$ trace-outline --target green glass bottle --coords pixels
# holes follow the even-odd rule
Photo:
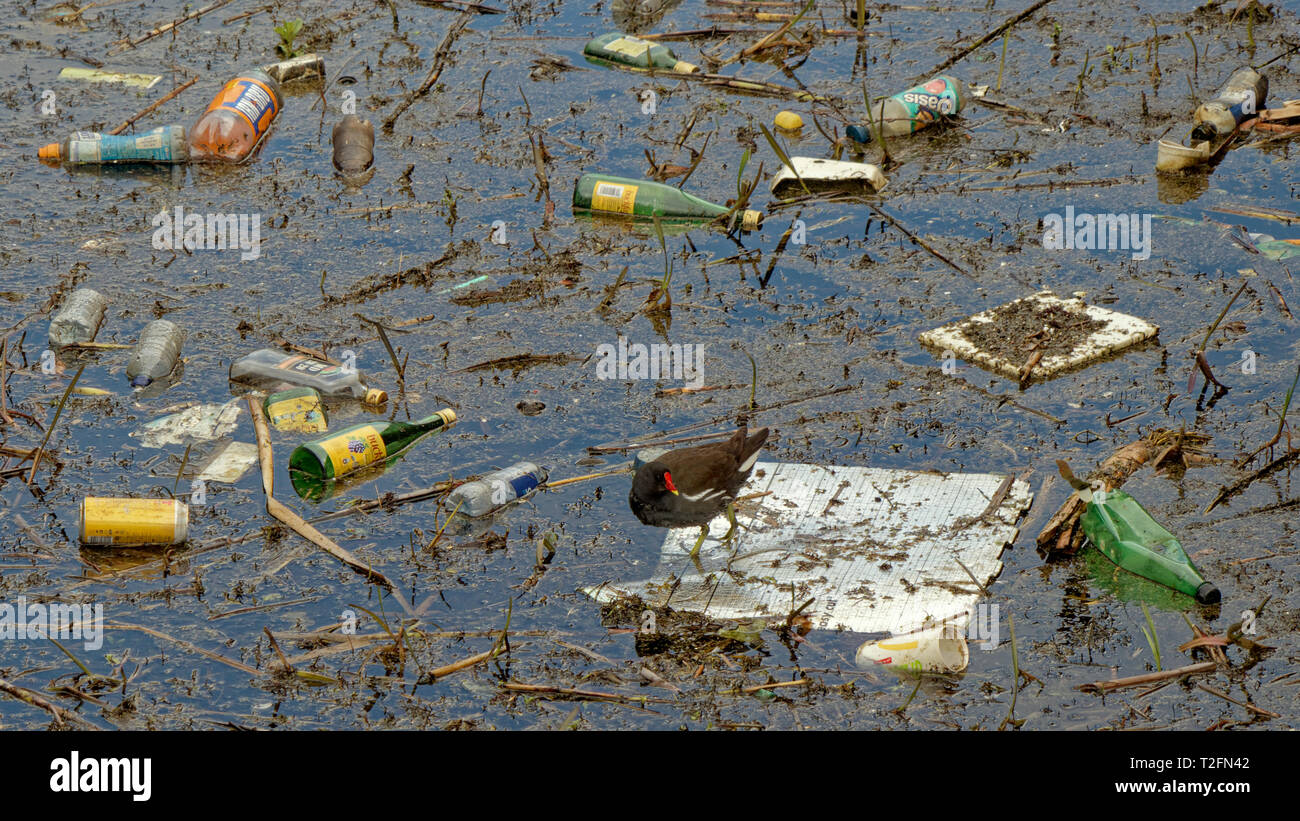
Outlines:
[[[698,70],[698,66],[678,60],[674,53],[666,46],[630,35],[619,33],[608,33],[595,38],[588,42],[584,48],[584,55],[591,63],[610,64],[641,70],[660,69],[681,73],[693,73]]]
[[[449,428],[456,422],[456,413],[450,409],[444,409],[428,417],[414,422],[389,422],[361,423],[306,443],[295,449],[290,458],[290,475],[296,490],[305,497],[318,496],[315,487],[359,470],[369,465],[382,463],[399,455],[423,436]]]
[[[573,204],[574,210],[586,210],[638,217],[659,217],[667,219],[697,219],[712,220],[729,213],[730,209],[701,199],[669,185],[647,180],[638,180],[594,173],[581,176],[575,185]],[[741,216],[742,229],[749,230],[757,228],[762,218],[761,212],[746,209]]]
[[[1079,492],[1088,503],[1080,521],[1083,532],[1100,553],[1123,569],[1162,585],[1194,597],[1201,604],[1213,604],[1220,601],[1220,592],[1215,585],[1204,580],[1177,539],[1160,525],[1128,494],[1119,490]]]

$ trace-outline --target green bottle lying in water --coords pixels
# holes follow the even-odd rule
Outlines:
[[[707,201],[684,192],[673,186],[644,179],[633,179],[595,173],[582,175],[576,183],[573,199],[573,209],[624,215],[634,217],[660,217],[666,219],[692,219],[711,220],[728,214],[731,209]],[[761,212],[746,209],[740,216],[743,230],[756,230],[762,218]]]
[[[619,33],[609,33],[590,40],[584,48],[584,54],[589,61],[616,65],[641,70],[660,69],[687,74],[697,72],[697,66],[679,60],[667,46],[633,36]]]
[[[1215,585],[1204,580],[1176,538],[1152,519],[1150,515],[1128,494],[1120,490],[1100,491],[1079,490],[1080,496],[1088,503],[1080,521],[1085,536],[1106,557],[1121,568],[1167,587],[1194,597],[1200,604],[1213,604],[1220,601],[1220,592]]]
[[[389,422],[361,423],[303,444],[292,452],[289,465],[290,477],[299,495],[308,498],[321,497],[323,483],[335,480],[366,467],[396,458],[417,441],[428,434],[445,430],[457,421],[456,413],[449,408],[414,422]]]

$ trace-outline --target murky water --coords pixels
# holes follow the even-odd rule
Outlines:
[[[83,25],[55,23],[32,3],[6,3],[0,216],[1,316],[9,353],[7,404],[47,425],[72,374],[114,396],[70,398],[47,446],[58,462],[0,483],[0,600],[102,604],[110,629],[99,649],[64,644],[93,673],[130,679],[98,688],[50,641],[3,640],[0,676],[38,691],[69,684],[99,701],[57,696],[98,726],[354,728],[998,727],[1010,705],[1013,621],[1020,668],[1032,674],[1015,706],[1027,729],[1150,726],[1198,729],[1251,714],[1185,683],[1134,700],[1078,693],[1077,684],[1155,669],[1139,601],[1150,602],[1164,668],[1191,662],[1176,646],[1192,637],[1181,610],[1216,633],[1271,595],[1255,636],[1278,649],[1248,664],[1237,647],[1214,685],[1296,722],[1296,508],[1240,514],[1296,498],[1285,467],[1203,516],[1217,489],[1244,475],[1229,463],[1271,437],[1298,358],[1295,311],[1300,291],[1287,264],[1243,251],[1203,217],[1291,239],[1295,225],[1214,211],[1244,205],[1299,210],[1292,142],[1232,150],[1192,200],[1154,176],[1155,139],[1185,134],[1195,102],[1210,98],[1235,66],[1269,60],[1300,34],[1294,8],[1251,26],[1182,12],[1183,3],[1144,3],[1151,20],[1131,20],[1129,6],[1048,7],[1012,30],[1003,67],[999,37],[950,70],[1023,113],[971,103],[954,130],[891,142],[890,185],[878,205],[965,271],[958,272],[879,221],[865,203],[821,202],[771,212],[761,233],[670,232],[672,320],[657,325],[640,310],[666,265],[654,232],[573,217],[571,184],[585,170],[642,176],[647,160],[690,165],[673,144],[694,115],[686,146],[707,149],[685,188],[719,203],[735,195],[743,150],[754,149],[746,176],[780,167],[757,127],[788,107],[809,122],[790,153],[827,156],[807,105],[587,65],[580,52],[588,37],[614,28],[608,3],[500,1],[504,14],[473,16],[435,86],[384,131],[378,126],[425,77],[456,12],[420,5],[298,3],[282,14],[306,21],[298,46],[324,55],[331,86],[287,87],[285,109],[254,163],[234,168],[68,170],[39,165],[36,148],[78,129],[110,129],[193,75],[200,81],[136,125],[191,124],[227,76],[275,59],[276,21],[237,2],[109,58],[115,40],[144,35],[184,4],[116,4],[86,11]],[[77,510],[82,496],[178,494],[183,447],[145,448],[131,434],[168,407],[230,400],[229,362],[276,339],[357,356],[357,364],[392,395],[385,417],[413,419],[451,405],[462,423],[420,445],[380,477],[315,506],[294,497],[285,467],[297,436],[274,433],[276,496],[306,518],[529,459],[548,466],[555,480],[619,466],[624,456],[588,457],[586,447],[733,417],[747,401],[752,355],[759,406],[851,385],[853,390],[781,407],[757,418],[774,429],[768,460],[1015,474],[1032,483],[1037,498],[989,593],[1002,625],[999,646],[973,650],[964,675],[915,681],[853,666],[858,635],[814,632],[797,644],[768,629],[757,647],[703,639],[639,657],[632,618],[600,610],[578,588],[652,573],[664,532],[640,525],[627,508],[628,474],[567,485],[502,512],[477,532],[434,539],[443,518],[432,501],[323,521],[320,530],[394,581],[411,609],[268,518],[256,469],[233,485],[211,484],[191,513],[191,544],[160,563],[155,552],[105,553],[76,546]],[[1212,612],[1120,579],[1094,556],[1044,563],[1033,538],[1067,494],[1053,461],[1066,458],[1079,472],[1156,427],[1204,431],[1224,463],[1169,477],[1141,470],[1125,487],[1177,535],[1225,598]],[[1159,324],[1159,341],[1026,390],[969,364],[946,376],[918,333],[1044,288],[1071,293]],[[864,96],[896,91],[1019,9],[1002,3],[953,11],[873,10],[866,40],[821,34],[806,58],[749,62],[723,70],[828,95],[855,118]],[[64,357],[62,375],[41,372],[50,298],[79,284],[97,288],[112,301],[99,341],[130,343],[149,320],[164,316],[188,329],[183,376],[158,396],[131,398],[121,349]],[[705,345],[705,382],[742,388],[656,398],[681,382],[601,381],[590,355],[619,338]],[[1153,215],[1151,253],[1045,250],[1041,219],[1064,211]],[[153,247],[155,214],[184,212],[258,215],[260,256],[222,249],[175,253]],[[359,190],[333,176],[329,135],[348,93],[376,126],[376,175]],[[1190,355],[1244,276],[1247,286],[1206,353],[1229,392],[1215,401],[1187,392]],[[358,616],[358,634],[408,633],[349,652],[316,654],[300,636],[339,624],[347,610]],[[150,91],[57,79],[85,56],[116,70],[164,75]],[[503,681],[619,694],[625,703],[567,702],[503,687]],[[510,612],[510,654],[434,681],[428,672],[491,649]],[[731,57],[757,36],[672,43],[680,58]],[[701,29],[721,7],[685,0],[652,30]],[[505,301],[452,300],[446,289],[482,274],[511,289]],[[1300,97],[1292,54],[1268,66],[1273,101]],[[4,699],[0,727],[47,727],[48,714]],[[34,448],[44,433],[22,418],[0,428],[5,447]],[[384,323],[407,368],[402,390],[382,341],[358,315]],[[470,366],[526,353],[570,356],[513,371]],[[269,630],[306,678],[277,677]],[[849,29],[841,3],[821,0],[816,12],[828,28]],[[548,530],[560,536],[554,559],[538,574],[536,540]],[[774,250],[795,216],[805,222],[807,243]],[[545,143],[547,190],[539,183],[529,134]],[[813,683],[747,694],[743,687],[804,678]],[[370,418],[356,407],[339,406],[333,424]],[[654,115],[642,112],[644,89],[657,93]],[[522,400],[546,404],[538,416],[515,409]],[[246,413],[233,437],[254,441]],[[844,127],[819,106],[822,127]]]

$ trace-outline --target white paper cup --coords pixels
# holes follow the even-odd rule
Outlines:
[[[965,670],[969,661],[969,652],[964,635],[954,625],[944,625],[916,632],[864,643],[857,651],[856,660],[858,666],[867,669],[876,666],[886,666],[892,669],[916,672],[956,673]]]

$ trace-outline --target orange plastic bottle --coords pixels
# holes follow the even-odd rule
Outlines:
[[[228,82],[215,97],[189,132],[190,160],[197,162],[223,162],[238,163],[248,159],[264,138],[283,105],[278,83],[263,70],[255,69],[244,73]]]

